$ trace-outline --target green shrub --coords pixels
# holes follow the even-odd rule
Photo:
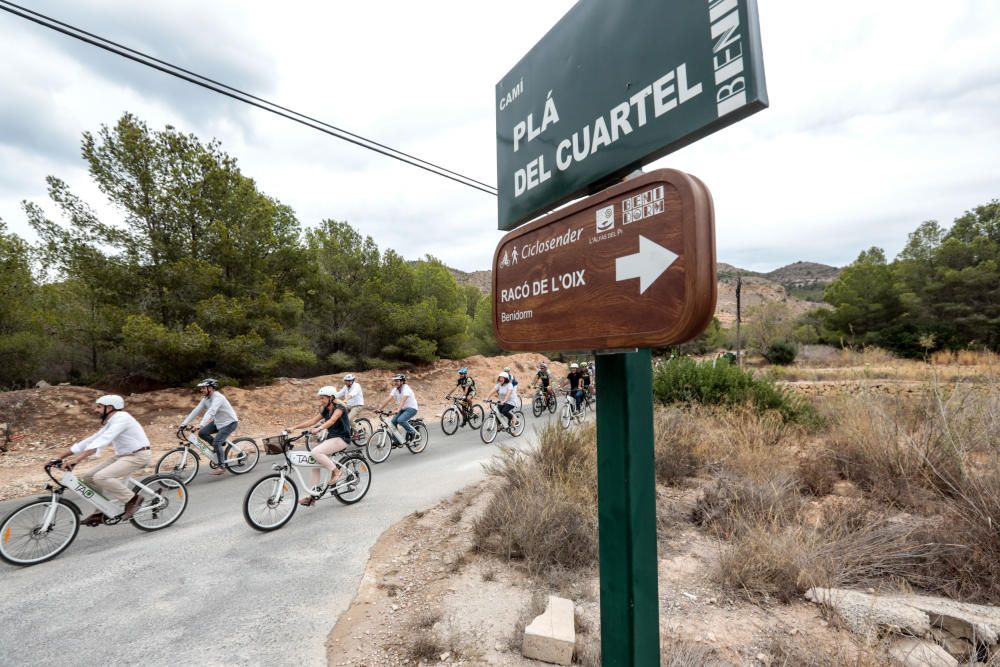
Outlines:
[[[784,339],[779,339],[771,344],[763,355],[770,363],[777,365],[788,365],[793,364],[798,353],[798,347],[794,342]]]
[[[355,368],[356,361],[354,357],[342,350],[333,352],[326,356],[326,361],[334,372],[339,372]]]
[[[758,378],[723,359],[699,362],[687,357],[681,357],[660,363],[654,370],[653,377],[654,398],[662,404],[685,403],[698,403],[712,405],[735,405],[750,404],[758,411],[774,410],[780,413],[785,421],[815,424],[819,418],[813,407],[799,397],[777,387],[771,379]]]

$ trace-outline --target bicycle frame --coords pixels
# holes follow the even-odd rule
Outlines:
[[[53,492],[50,505],[40,530],[48,530],[55,515],[58,497],[63,491],[67,491],[75,497],[92,504],[96,509],[109,518],[113,518],[122,514],[124,510],[124,504],[116,500],[106,498],[95,489],[85,483],[71,471],[63,471],[62,477],[58,480],[49,472],[50,477],[61,489],[55,489],[50,484],[46,487]],[[126,480],[126,484],[133,486],[137,493],[141,491],[159,498],[159,493],[130,476]],[[159,502],[157,506],[140,508],[137,514],[152,511],[159,508]]]
[[[217,466],[219,465],[218,459],[214,450],[214,446],[206,444],[193,432],[187,431],[184,435],[184,439],[180,444],[187,449],[181,459],[181,466],[186,465],[187,450],[193,450],[192,453],[197,456],[199,453],[205,456],[209,461]],[[240,457],[228,458],[225,461],[226,464],[239,463]],[[227,439],[225,445],[232,446],[232,442]]]
[[[397,428],[388,420],[386,416],[380,412],[376,412],[381,425],[381,429],[386,431],[393,440],[394,444],[398,446],[405,446],[405,436],[401,436]],[[411,426],[416,429],[415,423],[422,423],[422,419],[414,417],[409,420]]]
[[[275,464],[271,467],[280,474],[272,498],[276,502],[279,496],[278,491],[290,475],[288,473],[293,472],[301,485],[309,494],[315,497],[312,486],[306,482],[302,475],[301,470],[308,470],[319,469],[320,473],[319,482],[319,488],[326,489],[331,478],[331,471],[320,465],[309,451],[286,449],[284,453],[286,464]],[[339,488],[343,485],[348,485],[352,482],[344,475],[334,488]],[[336,467],[343,467],[338,459],[332,459]],[[290,444],[299,438],[289,439]],[[343,450],[337,454],[345,454],[347,450]]]

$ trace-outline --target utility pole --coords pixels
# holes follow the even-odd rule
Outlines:
[[[741,369],[743,366],[743,357],[741,353],[741,295],[742,277],[738,275],[736,286],[736,351],[738,364]]]

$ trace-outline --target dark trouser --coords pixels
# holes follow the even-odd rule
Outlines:
[[[228,438],[237,428],[239,422],[233,422],[219,429],[214,422],[201,428],[198,433],[199,437],[207,443],[213,445],[216,453],[217,459],[220,465],[224,465],[225,457],[224,450],[224,446]]]
[[[584,397],[584,389],[574,389],[572,394],[576,403],[576,409],[578,412],[581,408]]]
[[[509,426],[511,418],[511,414],[516,406],[509,404],[504,403],[499,406],[499,412],[504,416],[507,421],[507,425]]]

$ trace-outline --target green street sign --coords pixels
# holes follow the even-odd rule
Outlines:
[[[600,190],[638,167],[768,107],[755,0],[674,0],[670,2],[580,0],[496,86],[498,191],[498,229],[509,230],[573,198]]]

